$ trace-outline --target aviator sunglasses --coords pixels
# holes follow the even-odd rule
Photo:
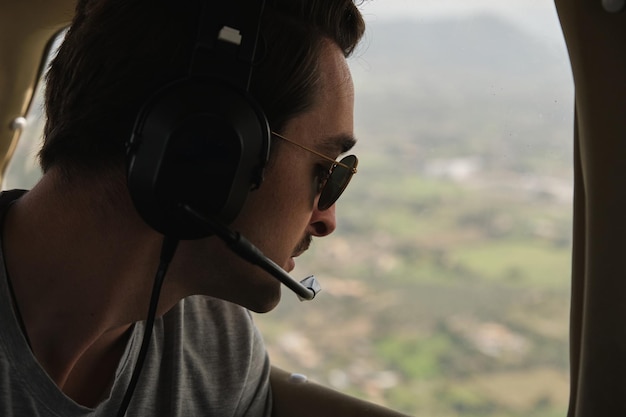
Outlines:
[[[318,192],[320,195],[318,202],[318,209],[322,211],[331,207],[341,195],[349,183],[352,177],[357,172],[358,158],[354,155],[350,155],[346,156],[339,161],[318,152],[293,141],[273,131],[272,135],[331,162],[332,164],[324,178],[321,177]]]

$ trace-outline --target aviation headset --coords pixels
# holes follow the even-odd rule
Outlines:
[[[239,213],[250,191],[260,186],[264,168],[269,156],[270,128],[265,114],[248,92],[256,51],[265,0],[245,0],[219,1],[210,7],[204,0],[195,44],[188,75],[162,88],[144,103],[137,117],[131,138],[126,144],[129,192],[137,210],[147,224],[168,237],[180,239],[194,239],[209,236],[213,232],[182,208],[191,207],[206,217],[225,224],[231,223]]]

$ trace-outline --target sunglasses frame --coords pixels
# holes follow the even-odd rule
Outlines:
[[[318,210],[325,210],[331,207],[341,195],[349,183],[353,175],[357,173],[358,158],[353,155],[349,155],[343,158],[339,161],[287,138],[284,136],[272,131],[271,135],[286,141],[302,149],[312,153],[332,163],[325,178],[321,182],[319,191],[320,196],[323,194],[324,188],[327,184],[335,169],[335,168],[339,166],[347,170],[351,173],[348,179],[336,193],[337,195],[332,198],[329,203],[321,205],[321,198],[318,202]],[[355,163],[353,167],[341,162],[344,160],[351,157],[355,158]]]

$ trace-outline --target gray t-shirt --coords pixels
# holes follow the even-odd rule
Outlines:
[[[195,416],[216,417],[241,416],[270,416],[271,396],[269,382],[270,365],[262,340],[247,310],[234,304],[205,296],[192,296],[183,300],[161,318],[156,320],[150,348],[144,367],[126,416],[153,417]],[[34,358],[22,333],[13,310],[5,272],[4,261],[0,255],[0,416],[40,417],[116,416],[134,367],[141,343],[144,327],[144,322],[135,324],[124,354],[118,366],[110,394],[94,409],[80,406],[62,393]]]

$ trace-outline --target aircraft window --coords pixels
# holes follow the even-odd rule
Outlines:
[[[413,415],[483,417],[519,416],[548,417],[565,415],[568,398],[568,329],[571,241],[573,81],[554,6],[549,0],[416,1],[391,0],[367,2],[361,6],[369,25],[365,41],[350,62],[356,87],[356,129],[359,171],[337,205],[338,229],[332,236],[315,242],[308,252],[297,259],[296,277],[315,273],[324,290],[313,302],[301,303],[287,291],[275,312],[254,316],[264,336],[273,362],[288,370],[304,373],[311,379]],[[30,188],[41,174],[34,161],[44,125],[40,90],[4,182],[4,188]]]
[[[294,277],[315,273],[324,289],[313,302],[301,303],[286,291],[277,311],[256,317],[276,365],[307,374],[312,379],[413,415],[444,416],[560,416],[566,413],[569,393],[568,334],[572,208],[573,81],[564,42],[552,1],[397,1],[366,2],[362,8],[369,25],[365,42],[350,61],[356,88],[355,134],[360,139],[354,151],[360,157],[359,171],[337,205],[338,229],[334,235],[314,242],[308,253],[298,258]]]

